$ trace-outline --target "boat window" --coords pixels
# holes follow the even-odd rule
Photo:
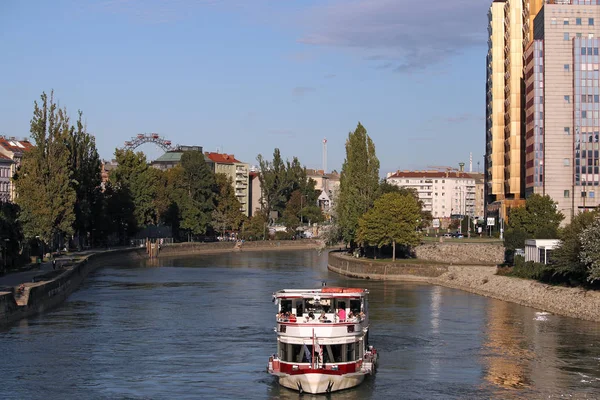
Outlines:
[[[360,313],[361,309],[361,300],[359,299],[351,299],[350,302],[350,310],[354,315],[358,315]]]
[[[296,314],[298,317],[302,317],[303,313],[303,302],[300,298],[300,300],[296,300]]]
[[[322,358],[321,362],[326,364],[330,363],[349,362],[358,360],[361,356],[360,351],[360,342],[354,342],[354,343],[334,345],[322,345]],[[312,345],[306,345],[279,343],[279,357],[282,361],[296,363],[311,363]],[[317,356],[318,348],[315,352],[315,357]]]
[[[336,302],[336,311],[340,308],[346,309],[346,301],[344,300],[339,300],[339,298]]]
[[[280,312],[284,313],[289,312],[291,313],[292,309],[292,301],[290,300],[286,300],[282,299],[280,302]]]
[[[304,306],[305,306],[304,311],[307,313],[312,312],[318,316],[322,312],[329,313],[331,308],[331,299],[305,299]]]

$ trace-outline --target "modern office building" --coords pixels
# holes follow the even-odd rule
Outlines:
[[[525,194],[524,166],[525,156],[525,128],[524,101],[525,93],[523,69],[523,53],[532,39],[533,31],[533,21],[542,5],[543,0],[493,0],[488,13],[488,53],[486,59],[486,135],[485,182],[486,214],[506,219],[508,208],[521,205]]]
[[[600,0],[556,0],[545,2],[534,20],[534,39],[528,46],[525,53],[526,121],[526,146],[525,165],[526,195],[537,193],[550,196],[557,203],[557,207],[566,217],[566,223],[576,214],[586,209],[594,208],[598,205],[599,189],[599,108],[600,104],[599,75]]]

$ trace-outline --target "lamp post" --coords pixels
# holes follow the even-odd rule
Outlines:
[[[38,239],[40,246],[41,254],[40,261],[40,265],[43,261],[44,255],[44,251],[43,246],[44,248],[43,242],[39,235],[35,238]]]

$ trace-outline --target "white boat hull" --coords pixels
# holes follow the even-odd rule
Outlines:
[[[348,389],[357,386],[363,382],[366,374],[361,372],[341,375],[334,375],[318,373],[309,373],[293,375],[279,375],[279,384],[290,389],[312,394],[319,394]]]

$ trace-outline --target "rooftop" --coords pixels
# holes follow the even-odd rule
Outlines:
[[[27,140],[19,140],[13,137],[0,136],[0,146],[14,153],[21,153],[29,150],[35,147]]]
[[[241,163],[241,161],[237,160],[233,154],[220,153],[210,152],[206,152],[205,155],[212,161],[216,163],[222,164],[226,164]]]
[[[406,170],[404,171],[397,171],[394,173],[389,173],[386,179],[393,178],[452,178],[473,179],[477,179],[477,174],[457,171],[433,171],[429,170],[421,171],[410,171]]]

